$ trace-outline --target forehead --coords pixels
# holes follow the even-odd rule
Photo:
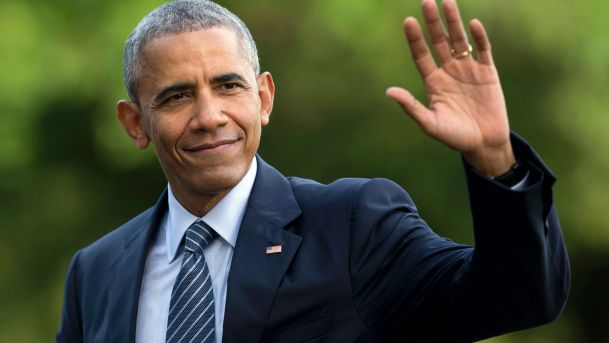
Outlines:
[[[222,27],[215,27],[196,31],[164,35],[149,42],[143,47],[141,56],[143,61],[141,79],[142,84],[149,81],[158,82],[162,79],[173,78],[196,77],[203,76],[198,74],[211,73],[220,69],[224,72],[228,71],[237,72],[245,74],[252,69],[244,55],[238,36],[233,30]]]

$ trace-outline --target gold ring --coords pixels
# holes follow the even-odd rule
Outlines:
[[[472,45],[468,43],[468,47],[467,50],[461,52],[457,52],[454,48],[452,49],[451,50],[451,54],[453,58],[458,58],[456,59],[464,58],[470,56],[473,50]]]

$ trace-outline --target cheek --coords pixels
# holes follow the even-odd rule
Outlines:
[[[154,141],[158,138],[159,134],[159,129],[158,131],[159,123],[158,116],[149,116],[147,122],[146,120],[145,126],[147,133],[150,139]]]
[[[239,112],[241,115],[241,120],[244,124],[244,126],[247,126],[250,131],[260,131],[260,126],[264,124],[264,120],[261,116],[261,105],[259,97],[255,94],[248,94],[248,97],[241,104],[240,108],[238,108]]]
[[[154,145],[160,145],[166,149],[172,149],[177,143],[182,134],[183,125],[177,116],[165,117],[160,115],[153,117],[150,123],[150,137]]]
[[[250,136],[250,139],[257,140],[259,140],[261,135],[261,120],[260,116],[257,112],[253,112],[248,116],[245,130],[246,130],[248,136]]]

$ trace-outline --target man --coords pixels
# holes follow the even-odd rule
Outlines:
[[[169,184],[156,205],[76,254],[69,267],[59,342],[345,342],[418,341],[467,342],[552,321],[564,307],[569,286],[568,262],[552,200],[551,187],[555,179],[539,158],[518,136],[510,136],[505,104],[486,33],[477,19],[468,25],[478,52],[475,61],[454,0],[442,2],[448,31],[443,26],[434,0],[423,0],[423,14],[440,66],[435,64],[417,21],[410,17],[403,24],[415,63],[426,85],[430,104],[426,108],[404,89],[391,87],[387,92],[432,137],[461,153],[465,162],[473,216],[476,248],[458,244],[435,235],[419,216],[411,199],[400,187],[388,180],[342,179],[328,185],[298,178],[286,178],[256,155],[263,126],[269,123],[275,87],[270,72],[260,73],[256,48],[248,30],[236,16],[210,1],[180,0],[160,6],[144,18],[130,35],[125,46],[125,80],[130,99],[117,103],[118,119],[136,145],[142,149],[152,144]]]

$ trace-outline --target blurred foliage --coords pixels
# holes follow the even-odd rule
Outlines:
[[[3,0],[0,4],[0,76],[0,226],[0,342],[52,342],[60,318],[63,284],[67,263],[73,253],[152,204],[166,184],[151,150],[143,153],[133,146],[116,120],[114,106],[117,100],[125,97],[121,71],[122,43],[140,18],[159,3],[154,1],[81,0]],[[383,96],[386,86],[404,85],[424,100],[425,95],[402,35],[401,23],[405,15],[420,16],[419,1],[373,0],[261,0],[257,1],[233,0],[219,2],[240,15],[249,26],[259,46],[263,69],[272,71],[278,88],[271,125],[265,129],[260,154],[287,175],[297,175],[327,182],[342,176],[389,177],[402,185],[411,193],[424,217],[441,234],[463,242],[472,242],[467,195],[459,156],[424,136],[396,105]],[[555,197],[572,260],[573,286],[567,307],[557,322],[538,328],[494,338],[488,342],[609,342],[609,231],[609,136],[609,96],[609,21],[609,1],[597,0],[583,2],[461,0],[462,17],[482,19],[490,35],[507,100],[512,128],[531,142],[558,176]]]

